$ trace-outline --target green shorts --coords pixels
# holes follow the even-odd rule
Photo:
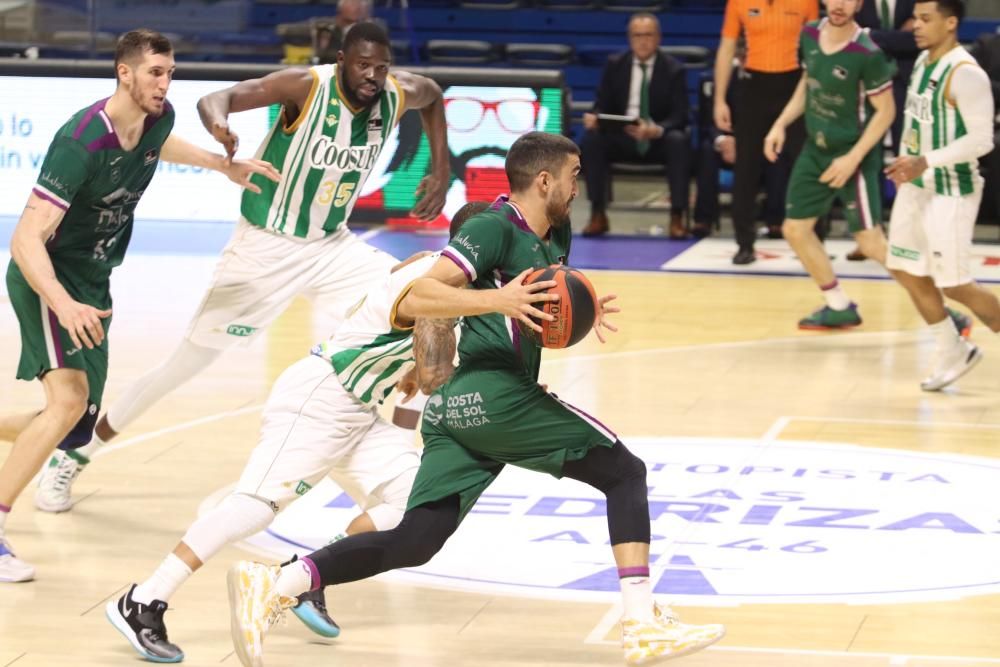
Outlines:
[[[19,322],[21,341],[21,354],[16,377],[23,380],[33,380],[56,368],[70,368],[84,371],[88,380],[89,402],[94,406],[100,406],[108,370],[108,332],[112,318],[104,318],[105,336],[100,345],[92,349],[76,348],[66,330],[61,327],[56,316],[44,303],[26,281],[12,260],[5,277],[9,298]],[[88,304],[70,290],[70,294],[79,301]]]
[[[856,172],[842,188],[834,189],[818,180],[835,158],[843,153],[823,151],[808,142],[797,159],[791,174],[786,196],[786,218],[796,220],[808,219],[822,216],[829,212],[835,198],[840,198],[850,231],[854,233],[873,228],[882,222],[881,186],[882,170],[881,147],[876,147],[866,156]]]
[[[424,448],[420,466],[408,501],[408,509],[457,494],[460,498],[460,517],[464,517],[507,463],[561,478],[564,462],[581,459],[593,447],[614,445],[618,437],[596,420],[544,390],[528,376],[501,370],[471,370],[460,370],[429,399],[423,414],[422,432]]]

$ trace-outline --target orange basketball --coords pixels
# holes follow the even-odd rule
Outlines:
[[[546,268],[535,270],[526,277],[525,284],[529,284],[539,281],[555,280],[557,284],[545,292],[559,295],[559,300],[554,302],[545,302],[541,310],[556,317],[553,321],[534,321],[542,326],[542,333],[537,333],[518,320],[520,332],[540,346],[547,348],[564,348],[574,345],[584,338],[593,326],[599,310],[599,306],[595,291],[589,280],[578,270],[562,265],[552,265]]]

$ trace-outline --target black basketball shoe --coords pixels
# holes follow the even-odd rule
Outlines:
[[[320,636],[332,638],[339,636],[340,628],[328,614],[325,599],[324,590],[321,588],[317,590],[304,593],[298,597],[298,604],[292,608],[292,612],[311,630]]]
[[[119,630],[141,656],[153,662],[168,663],[181,662],[184,658],[184,653],[179,647],[169,642],[163,616],[167,608],[167,603],[156,599],[148,605],[135,602],[131,597],[137,585],[133,584],[127,593],[117,600],[109,601],[106,607],[106,616],[115,628]]]

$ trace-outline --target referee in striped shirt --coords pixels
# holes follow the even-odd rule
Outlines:
[[[755,261],[755,201],[763,166],[763,142],[768,131],[792,95],[801,76],[798,54],[799,35],[803,24],[819,19],[818,0],[728,0],[715,67],[714,121],[720,130],[734,133],[736,142],[736,155],[732,206],[734,227],[738,249],[733,258],[733,264],[749,264]],[[745,38],[747,53],[743,78],[737,92],[737,121],[734,129],[730,109],[726,101],[737,43],[742,32]],[[785,182],[805,138],[803,123],[799,121],[790,127],[781,160],[785,168]]]

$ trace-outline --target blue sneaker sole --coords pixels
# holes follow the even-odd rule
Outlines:
[[[321,636],[329,638],[335,638],[339,636],[340,632],[340,628],[336,626],[332,626],[320,617],[311,606],[304,604],[292,608],[291,610],[300,621],[313,632]]]
[[[137,653],[143,658],[149,661],[160,663],[177,663],[182,662],[185,657],[183,653],[179,656],[175,658],[164,658],[152,655],[146,652],[140,647],[135,644],[131,636],[131,627],[127,631],[122,629],[116,621],[108,607],[106,605],[105,612],[106,618],[112,625],[117,630],[121,633]],[[108,605],[117,605],[116,600],[111,600]]]

